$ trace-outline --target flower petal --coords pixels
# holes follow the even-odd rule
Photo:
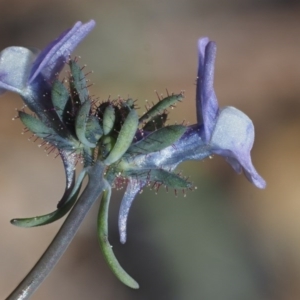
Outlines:
[[[204,57],[203,56],[203,43],[200,39],[199,44],[199,56],[203,58],[199,58],[199,68],[201,68],[200,73],[201,78],[197,84],[197,106],[199,106],[201,102],[202,115],[204,127],[204,135],[205,141],[209,141],[215,124],[218,113],[218,102],[214,90],[213,86],[214,76],[214,66],[216,55],[216,44],[213,42],[208,42],[205,48]],[[198,90],[200,84],[200,94]],[[198,114],[200,113],[198,108]],[[203,66],[200,65],[203,63]],[[199,70],[198,75],[199,77]]]
[[[248,180],[259,188],[263,188],[267,185],[264,180],[257,172],[252,164],[250,152],[252,148],[254,140],[254,127],[252,122],[249,117],[239,110],[233,107],[226,107],[221,110],[215,127],[212,136],[210,143],[212,150],[212,152],[218,154],[227,158],[227,160],[236,171],[240,173],[242,167]]]
[[[198,68],[197,79],[196,94],[196,98],[197,120],[199,124],[203,123],[202,108],[201,96],[203,77],[204,65],[205,49],[209,41],[209,37],[205,37],[198,40]]]
[[[92,20],[85,24],[80,23],[82,22],[77,22],[71,29],[66,31],[62,34],[56,39],[47,46],[40,54],[37,58],[33,66],[29,82],[33,82],[40,72],[46,80],[50,81],[54,78],[56,73],[60,72],[70,54],[85,37],[95,26],[95,22],[96,21]]]
[[[129,211],[133,202],[134,199],[138,192],[145,186],[146,182],[147,181],[143,181],[130,177],[129,176],[129,181],[120,206],[119,215],[119,222],[118,222],[120,238],[120,242],[124,244],[126,242],[127,236],[127,222]]]
[[[21,94],[21,91],[26,87],[30,72],[31,72],[32,66],[37,56],[37,51],[33,51],[29,49],[22,47],[8,47],[0,52],[0,94],[4,93],[6,90],[14,92]]]

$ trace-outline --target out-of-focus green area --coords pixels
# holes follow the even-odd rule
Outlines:
[[[100,100],[120,96],[136,98],[143,112],[146,100],[157,101],[154,89],[160,93],[185,91],[186,99],[170,115],[170,123],[185,120],[195,123],[195,84],[197,65],[197,39],[202,36],[208,36],[217,42],[218,48],[215,77],[215,89],[221,106],[232,105],[242,110],[250,116],[256,126],[256,139],[252,155],[255,166],[267,182],[267,189],[262,191],[251,185],[244,176],[238,176],[222,158],[217,157],[201,162],[192,162],[178,167],[195,182],[197,190],[187,193],[186,197],[162,190],[156,195],[154,191],[145,190],[134,202],[129,219],[128,241],[124,246],[118,242],[117,215],[123,191],[115,192],[110,215],[111,231],[110,240],[122,265],[141,285],[140,291],[131,291],[116,280],[104,262],[97,243],[96,228],[97,207],[93,208],[67,252],[52,273],[32,299],[85,299],[192,300],[196,299],[215,300],[239,299],[248,300],[287,300],[300,298],[300,184],[300,138],[300,8],[295,1],[216,0],[106,1],[11,0],[0,2],[0,49],[13,45],[41,48],[78,20],[86,21],[92,18],[97,22],[96,28],[73,54],[81,57],[80,62],[87,65],[86,69],[95,71],[89,78],[95,83],[91,90]],[[14,109],[23,105],[18,96],[7,93],[0,98],[0,193],[1,199],[0,222],[0,299],[5,298],[36,262],[59,228],[61,221],[45,227],[26,229],[14,227],[8,221],[13,218],[37,215],[53,211],[63,191],[65,179],[60,159],[46,156],[37,143],[27,142],[29,135],[21,136],[22,124],[18,121],[10,121],[15,114]]]

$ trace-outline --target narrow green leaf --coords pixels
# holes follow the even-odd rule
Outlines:
[[[103,136],[101,139],[99,145],[100,143],[99,152],[99,156],[101,157],[101,161],[104,158],[106,158],[112,149],[115,144],[115,139],[111,136]]]
[[[19,112],[19,116],[22,122],[31,132],[35,134],[39,137],[42,138],[46,137],[50,135],[56,134],[54,130],[50,127],[47,126],[41,121],[37,118],[24,112],[20,111]]]
[[[162,183],[162,184],[175,189],[181,189],[190,188],[192,187],[192,183],[183,178],[176,174],[160,169],[162,170],[157,169],[150,172],[150,175],[151,181]]]
[[[90,116],[87,121],[86,124],[86,130],[85,135],[87,140],[92,143],[95,144],[97,144],[99,140],[102,136],[103,135],[103,131],[98,119],[96,116]]]
[[[192,187],[192,183],[176,174],[162,169],[146,169],[144,170],[127,170],[125,173],[126,175],[134,178],[135,177],[142,181],[157,183],[176,189],[183,189],[190,188]]]
[[[132,109],[129,113],[122,126],[114,146],[107,157],[104,162],[107,166],[115,162],[121,158],[128,149],[132,142],[136,133],[138,126],[138,116],[136,112],[136,110]]]
[[[96,147],[96,144],[89,141],[86,136],[86,128],[87,120],[88,120],[91,108],[91,103],[88,99],[80,108],[76,116],[75,123],[75,128],[76,134],[81,143],[82,143],[87,146],[92,148]]]
[[[68,198],[62,206],[56,210],[48,214],[43,215],[29,218],[23,218],[13,219],[11,220],[11,224],[21,227],[27,228],[31,227],[35,227],[45,225],[53,222],[63,217],[72,207],[76,201],[81,187],[82,182],[86,174],[87,170],[88,169],[83,169],[79,176],[70,196]]]
[[[57,79],[57,80],[54,81],[52,88],[51,95],[52,103],[56,111],[56,112],[60,119],[61,120],[63,121],[63,118],[65,111],[69,98],[70,97],[69,92],[66,88],[64,84]]]
[[[167,109],[172,106],[177,102],[182,100],[184,97],[182,93],[178,94],[176,94],[168,96],[161,100],[157,103],[144,114],[139,120],[140,123],[147,120],[147,119],[152,118],[157,115],[160,114],[161,114]]]
[[[98,235],[100,247],[104,256],[104,257],[110,268],[117,278],[126,285],[134,289],[138,289],[139,285],[121,266],[115,256],[111,246],[108,239],[108,211],[111,194],[111,189],[108,183],[107,187],[103,193],[102,201],[101,202],[98,217]]]
[[[19,111],[19,116],[23,124],[33,133],[40,138],[50,143],[59,149],[70,150],[74,151],[72,150],[78,149],[79,145],[71,136],[67,138],[62,137],[55,132],[52,128],[47,126],[34,116],[28,114],[21,111]]]
[[[150,132],[157,130],[163,127],[167,119],[168,114],[167,113],[163,113],[155,116],[151,119],[143,126],[143,130],[147,132],[147,131]]]
[[[89,95],[85,76],[81,69],[78,65],[74,60],[71,60],[69,64],[72,76],[71,80],[70,81],[70,86],[73,96],[79,95],[78,96],[81,104],[85,103],[89,98]]]
[[[107,135],[111,132],[114,127],[115,121],[116,119],[114,106],[110,105],[105,108],[103,116],[103,131],[105,135]]]
[[[131,146],[125,154],[147,154],[153,152],[160,151],[176,142],[184,133],[188,127],[181,125],[169,125],[171,126],[166,126],[158,130],[151,133],[141,140]]]
[[[84,167],[88,167],[93,165],[94,163],[94,149],[89,148],[91,147],[84,146],[81,153],[83,159]]]

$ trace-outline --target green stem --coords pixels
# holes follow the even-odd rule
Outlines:
[[[98,218],[98,234],[100,246],[103,253],[104,257],[108,264],[110,268],[117,278],[126,285],[134,289],[138,289],[139,285],[121,266],[115,256],[111,246],[108,239],[108,211],[111,194],[111,188],[107,181],[104,189],[99,211]]]
[[[76,204],[68,216],[57,234],[40,259],[19,285],[16,288],[5,300],[24,300],[29,299],[49,274],[65,251],[75,235],[81,223],[91,207],[99,197],[104,188],[105,182],[100,180],[103,178],[104,166],[98,162],[88,170],[89,180],[87,186],[81,195]]]

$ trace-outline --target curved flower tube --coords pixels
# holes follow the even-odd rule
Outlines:
[[[209,145],[211,153],[221,155],[229,162],[236,172],[240,173],[243,169],[248,180],[259,188],[265,188],[266,184],[263,178],[257,172],[252,164],[250,152],[254,142],[254,127],[252,122],[249,117],[239,110],[233,107],[226,107],[219,110],[217,99],[213,88],[214,72],[214,66],[216,54],[216,44],[207,38],[203,38],[198,41],[199,64],[198,70],[197,89],[196,101],[197,105],[197,114],[198,122],[203,121],[203,130],[202,137],[205,142]]]

